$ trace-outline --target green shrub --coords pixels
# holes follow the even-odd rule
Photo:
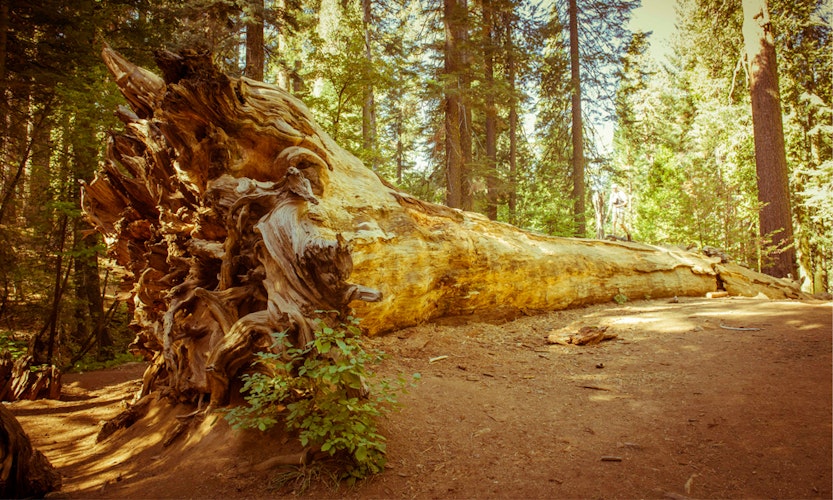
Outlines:
[[[376,380],[369,367],[382,361],[383,353],[366,351],[362,346],[358,320],[349,317],[348,322],[334,329],[320,324],[313,341],[302,347],[293,347],[284,332],[274,334],[273,352],[259,352],[255,366],[259,371],[242,376],[244,384],[241,390],[248,404],[236,407],[226,412],[226,418],[234,428],[267,430],[282,420],[289,431],[297,432],[301,445],[327,453],[332,457],[343,460],[345,466],[340,479],[352,482],[382,470],[385,463],[385,437],[378,433],[376,419],[394,407],[397,402],[397,394],[405,388],[406,382],[401,376],[397,381]],[[369,388],[363,384],[376,381]]]
[[[628,302],[628,297],[622,293],[621,292],[619,293],[613,297],[613,299],[616,303],[621,305],[627,302]]]

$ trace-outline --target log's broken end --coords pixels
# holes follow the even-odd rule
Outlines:
[[[136,113],[142,118],[147,118],[152,115],[157,101],[164,95],[165,87],[164,80],[150,71],[130,62],[108,46],[105,46],[102,51],[102,57],[115,82]]]

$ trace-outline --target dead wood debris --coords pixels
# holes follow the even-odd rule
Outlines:
[[[608,340],[612,340],[618,338],[618,334],[607,333],[608,326],[584,326],[574,333],[566,333],[561,331],[550,333],[547,337],[547,343],[559,345],[595,345]]]
[[[726,325],[725,325],[721,323],[719,326],[722,329],[736,331],[759,331],[763,330],[762,328],[752,327],[734,327]]]
[[[611,391],[611,389],[605,387],[593,385],[581,385],[580,388],[595,390],[602,391]]]
[[[130,405],[122,412],[111,420],[105,422],[99,432],[96,438],[96,442],[100,442],[106,439],[120,429],[129,427],[146,415],[149,409],[151,401],[155,399],[155,395],[148,395],[141,398],[134,404]]]

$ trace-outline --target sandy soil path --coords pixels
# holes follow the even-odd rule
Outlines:
[[[742,299],[682,299],[678,302],[648,301],[603,305],[522,318],[496,325],[467,316],[408,329],[370,341],[391,356],[379,370],[386,375],[422,373],[422,381],[401,398],[404,407],[382,423],[388,439],[389,467],[385,472],[351,489],[334,490],[313,483],[306,497],[401,498],[831,498],[832,417],[831,303]],[[142,365],[127,365],[118,369],[65,376],[65,397],[60,401],[18,402],[10,406],[34,441],[64,475],[63,496],[74,498],[272,498],[291,492],[271,489],[274,471],[257,471],[258,462],[292,445],[279,435],[270,441],[254,433],[235,434],[220,420],[213,427],[206,423],[169,447],[161,446],[165,431],[187,408],[157,408],[146,419],[98,444],[94,440],[101,421],[115,417],[138,386]],[[553,332],[570,333],[584,326],[605,327],[618,338],[593,346],[548,345],[545,339]]]

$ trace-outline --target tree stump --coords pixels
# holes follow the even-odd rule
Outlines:
[[[59,399],[61,391],[61,371],[53,365],[32,366],[33,359],[31,355],[22,356],[13,361],[10,353],[6,352],[0,355],[0,401],[34,400],[42,398]]]

